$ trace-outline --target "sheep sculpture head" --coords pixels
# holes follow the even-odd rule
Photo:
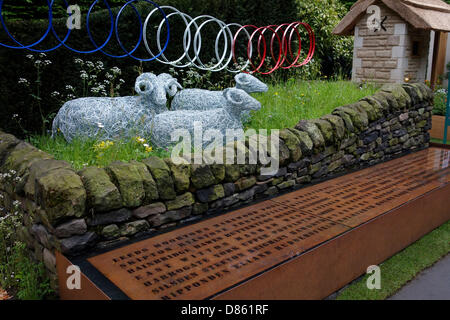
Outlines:
[[[162,74],[157,76],[152,73],[145,73],[136,78],[135,89],[136,93],[144,99],[144,103],[152,106],[156,114],[168,111],[167,104],[168,100],[167,95],[173,97],[181,86],[173,77],[167,74]]]
[[[241,89],[248,93],[256,93],[267,92],[268,90],[268,86],[264,83],[258,79],[256,77],[246,73],[239,73],[239,74],[235,76],[236,86],[237,89]]]
[[[164,83],[164,86],[167,93],[170,97],[174,97],[177,93],[178,91],[183,89],[183,88],[175,78],[168,74],[164,73],[158,76],[158,79]]]
[[[240,119],[243,112],[246,112],[254,110],[259,110],[261,107],[261,103],[257,100],[249,95],[248,93],[241,89],[233,88],[228,88],[223,91],[223,95],[227,101],[227,105],[225,107],[230,114],[234,116],[238,119]]]

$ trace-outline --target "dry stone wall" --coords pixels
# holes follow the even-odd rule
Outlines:
[[[339,107],[330,114],[315,120],[302,120],[294,127],[280,131],[280,170],[273,176],[260,176],[260,165],[175,165],[171,160],[152,157],[141,162],[116,162],[105,168],[90,167],[77,172],[68,163],[58,160],[9,134],[0,132],[0,208],[10,211],[16,203],[24,215],[23,224],[18,235],[28,246],[36,259],[44,262],[56,288],[55,250],[67,255],[76,255],[95,248],[107,248],[140,237],[150,236],[157,232],[242,206],[354,170],[386,161],[429,146],[433,94],[429,88],[421,84],[387,85],[374,95],[350,105]]]

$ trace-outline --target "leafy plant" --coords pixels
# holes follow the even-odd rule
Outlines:
[[[6,210],[4,195],[0,193],[0,286],[6,289],[13,289],[17,294],[17,298],[25,300],[35,300],[42,299],[53,293],[50,287],[50,282],[46,274],[45,266],[41,263],[36,263],[30,256],[30,252],[25,243],[21,242],[18,237],[24,227],[22,226],[23,216],[23,212],[18,201],[13,201],[11,210]],[[20,182],[20,178],[16,176],[16,172],[12,170],[7,172],[0,174],[0,183],[14,185]]]
[[[342,74],[349,75],[352,68],[353,46],[353,39],[349,37],[336,36],[332,32],[334,28],[341,20],[347,12],[346,7],[338,0],[321,0],[309,1],[297,0],[298,10],[298,16],[300,20],[308,23],[315,32],[317,41],[315,58],[321,62],[323,74],[329,77],[335,74]]]
[[[435,91],[435,95],[433,113],[435,115],[441,116],[445,116],[446,115],[447,103],[448,94],[446,89],[440,88]]]

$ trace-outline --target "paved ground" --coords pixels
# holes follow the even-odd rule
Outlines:
[[[443,259],[431,268],[424,271],[412,281],[400,290],[397,294],[390,298],[390,300],[450,300],[450,255],[448,255]]]

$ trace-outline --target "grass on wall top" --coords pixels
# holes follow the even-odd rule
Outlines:
[[[254,96],[262,105],[262,109],[254,113],[251,122],[246,125],[247,128],[260,129],[281,129],[293,127],[301,120],[306,119],[315,119],[332,112],[335,108],[356,102],[366,96],[374,94],[377,90],[377,86],[370,84],[361,85],[348,81],[324,81],[320,80],[314,81],[310,81],[294,80],[292,79],[287,82],[269,86],[269,92],[261,94],[255,94]]]
[[[348,81],[301,81],[291,80],[286,83],[270,86],[267,93],[254,95],[262,104],[262,109],[253,113],[251,121],[245,125],[246,129],[282,129],[295,126],[300,120],[319,118],[340,106],[353,103],[366,96],[374,94],[378,88],[373,85],[365,85],[361,86]],[[128,141],[119,141],[113,142],[89,140],[85,141],[75,140],[69,145],[61,136],[54,139],[48,136],[33,136],[28,140],[38,148],[53,155],[57,160],[64,160],[72,164],[75,169],[81,169],[88,166],[104,167],[115,161],[122,161],[141,160],[151,156],[170,157],[170,150],[153,148],[148,137],[136,137]]]

